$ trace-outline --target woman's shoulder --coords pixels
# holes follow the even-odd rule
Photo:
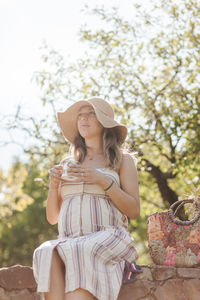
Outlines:
[[[134,152],[129,152],[125,151],[125,153],[123,150],[122,155],[122,162],[127,161],[135,161],[136,163],[136,153]]]
[[[120,171],[125,168],[131,168],[129,167],[135,168],[137,163],[136,156],[135,158],[135,153],[126,152],[122,152],[122,157],[120,167]]]

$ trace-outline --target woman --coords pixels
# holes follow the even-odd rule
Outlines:
[[[104,100],[100,98],[91,98],[91,99],[79,101],[72,105],[64,112],[58,112],[58,121],[65,137],[73,146],[73,157],[78,163],[69,167],[68,175],[75,176],[75,181],[65,181],[61,178],[62,166],[54,166],[50,171],[50,182],[46,210],[47,219],[51,225],[58,223],[59,236],[57,240],[49,241],[44,243],[34,251],[33,265],[34,275],[38,284],[37,291],[43,294],[46,300],[89,300],[93,299],[106,300],[116,300],[118,296],[123,279],[125,264],[132,265],[139,257],[133,243],[133,239],[128,231],[128,217],[135,220],[139,215],[140,209],[137,172],[134,161],[130,155],[122,152],[122,145],[127,135],[127,128],[123,125],[114,120],[114,113],[112,107]],[[59,189],[62,194],[59,198]]]

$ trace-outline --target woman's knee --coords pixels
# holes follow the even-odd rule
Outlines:
[[[74,300],[78,299],[85,300],[93,300],[94,298],[93,294],[92,294],[87,290],[80,288],[77,289],[71,292],[66,293],[66,298],[64,299],[69,300]]]

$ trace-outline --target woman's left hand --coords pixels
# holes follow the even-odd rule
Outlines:
[[[97,184],[101,184],[105,179],[105,174],[102,173],[102,172],[95,168],[84,167],[79,165],[70,165],[67,173],[78,178],[76,179],[80,179],[80,182],[87,182]]]

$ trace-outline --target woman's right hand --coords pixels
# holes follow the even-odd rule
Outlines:
[[[56,165],[52,167],[49,171],[50,177],[50,181],[49,188],[56,189],[58,189],[59,185],[61,181],[65,181],[61,178],[62,172],[62,166],[60,165]]]

